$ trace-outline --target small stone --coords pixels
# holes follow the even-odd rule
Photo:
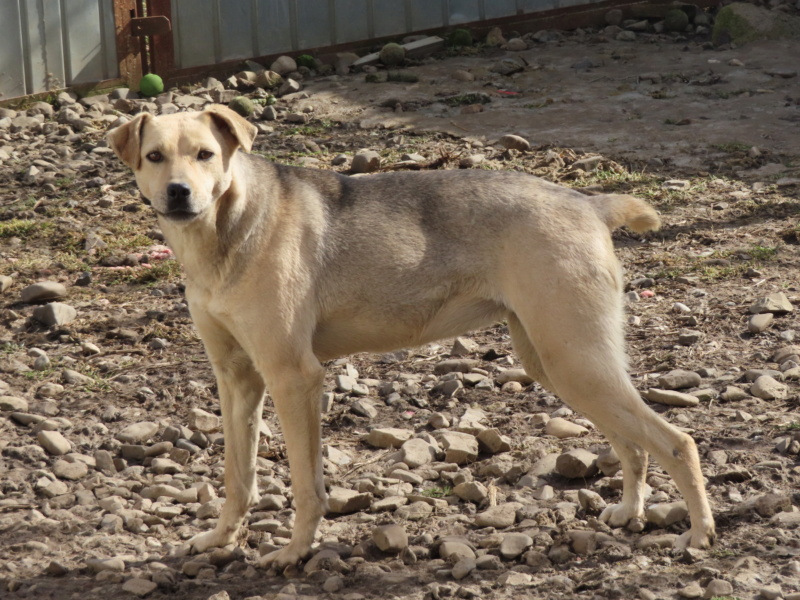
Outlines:
[[[480,505],[488,500],[488,491],[484,484],[478,481],[460,482],[453,490],[453,494],[465,501],[474,503]]]
[[[694,387],[698,387],[701,383],[701,378],[699,374],[693,371],[679,370],[673,370],[666,374],[659,377],[657,381],[660,388],[667,390],[679,390]]]
[[[37,439],[41,447],[45,449],[50,455],[59,456],[66,454],[71,451],[72,448],[70,442],[60,433],[56,431],[40,431],[37,435]]]
[[[69,324],[77,318],[77,312],[75,308],[66,304],[58,302],[51,302],[51,303],[35,308],[33,312],[33,318],[48,327],[59,326]]]
[[[582,426],[578,425],[560,417],[556,417],[548,421],[545,426],[545,433],[548,435],[552,435],[560,439],[564,439],[568,438],[577,437],[588,433],[588,429]]]
[[[523,533],[509,533],[504,535],[500,547],[500,552],[503,557],[508,560],[512,560],[523,554],[529,547],[533,545],[533,539],[529,536]]]
[[[576,448],[560,455],[556,462],[556,469],[559,474],[569,479],[584,478],[590,477],[597,472],[596,460],[598,456],[582,448]]]
[[[436,434],[445,452],[445,462],[458,464],[459,465],[474,462],[477,458],[479,450],[479,445],[477,439],[472,435],[466,433],[447,431],[436,432]]]
[[[269,70],[281,75],[285,75],[297,71],[297,63],[292,57],[283,55],[276,59],[270,66]]]
[[[105,571],[122,572],[125,570],[125,564],[123,560],[115,557],[106,559],[92,558],[86,561],[87,565],[93,572],[98,573]]]
[[[751,306],[749,310],[751,314],[771,313],[779,314],[783,314],[794,311],[794,307],[783,292],[778,292],[759,299]]]
[[[0,396],[0,411],[5,412],[17,412],[26,413],[28,410],[28,403],[25,399],[12,396]]]
[[[606,506],[605,500],[596,492],[586,489],[582,489],[578,491],[578,501],[582,509],[588,512],[595,513],[601,512]]]
[[[212,433],[220,430],[221,426],[221,418],[204,410],[197,408],[193,408],[189,410],[188,421],[188,427],[193,431],[199,431],[205,433]]]
[[[703,593],[703,589],[698,582],[691,582],[677,592],[680,597],[690,599],[694,599],[702,597]]]
[[[428,464],[434,461],[436,457],[436,448],[428,442],[420,438],[412,438],[402,444],[402,461],[412,469]]]
[[[684,330],[679,333],[678,338],[678,344],[684,346],[690,346],[695,344],[699,342],[705,335],[701,332],[693,330]]]
[[[60,283],[52,281],[46,281],[33,284],[26,287],[21,291],[21,301],[24,303],[31,303],[40,302],[48,300],[57,300],[66,297],[67,293],[65,286]]]
[[[620,460],[613,447],[608,447],[599,453],[596,463],[601,472],[606,476],[611,477],[615,475],[621,468]]]
[[[695,396],[672,390],[664,390],[652,388],[643,394],[645,398],[652,402],[671,406],[686,407],[691,407],[699,404],[699,399]]]
[[[459,560],[453,566],[451,573],[454,579],[458,581],[468,576],[472,571],[476,569],[477,565],[476,559],[467,557]]]
[[[787,386],[768,375],[762,375],[756,379],[750,389],[750,393],[754,396],[764,400],[785,399],[788,395],[788,390]]]
[[[331,487],[328,500],[330,513],[347,514],[368,509],[371,503],[372,495],[368,493],[360,493],[356,491],[338,487]]]
[[[508,369],[503,371],[496,376],[496,380],[498,384],[503,385],[506,383],[514,381],[524,385],[530,385],[535,381],[522,369]]]
[[[524,138],[520,136],[511,134],[507,134],[498,139],[498,143],[505,148],[511,150],[526,151],[530,150],[531,146],[529,142]]]
[[[116,435],[117,440],[125,444],[138,444],[146,442],[158,432],[159,427],[157,423],[144,421],[132,424],[128,426]]]
[[[731,596],[733,592],[732,584],[722,579],[712,579],[707,585],[703,595],[703,600],[709,600],[713,598]]]
[[[372,538],[376,545],[381,551],[389,553],[399,553],[408,546],[408,536],[404,528],[397,524],[390,524],[378,527],[372,531]]]
[[[439,556],[446,560],[454,560],[456,561],[464,558],[468,558],[473,560],[476,558],[475,553],[470,546],[463,542],[449,540],[442,542],[439,546]]]
[[[774,314],[769,312],[768,313],[756,314],[750,317],[748,321],[748,331],[755,334],[764,332],[771,325],[774,320]]]
[[[647,508],[646,513],[646,520],[657,527],[663,528],[683,520],[688,516],[688,509],[685,501],[675,501],[677,502],[654,504]]]
[[[75,462],[68,462],[64,460],[59,460],[54,463],[52,469],[54,474],[61,479],[74,480],[78,480],[84,478],[88,473],[88,467],[85,463],[77,461]]]
[[[394,428],[377,428],[371,430],[366,439],[366,443],[377,448],[399,448],[413,437],[413,432],[409,430]]]
[[[514,571],[508,571],[500,576],[497,581],[502,585],[511,587],[520,586],[529,586],[532,581],[532,575],[526,573]]]
[[[509,438],[500,434],[498,430],[494,428],[488,429],[484,429],[477,434],[477,439],[479,443],[480,449],[488,453],[493,454],[511,451],[511,444]]]
[[[441,361],[434,366],[434,373],[438,375],[444,375],[448,373],[455,372],[468,373],[479,365],[479,360],[459,358],[461,359],[449,359]]]
[[[508,502],[490,508],[483,512],[476,515],[474,523],[479,527],[494,527],[500,529],[512,526],[516,521],[516,512],[523,504],[516,502]]]
[[[456,337],[450,354],[457,357],[464,356],[477,352],[479,349],[479,345],[468,337]]]
[[[144,598],[154,591],[158,586],[155,582],[147,579],[139,578],[132,578],[125,582],[122,587],[122,590],[126,592],[131,593],[141,598]]]
[[[381,157],[377,152],[369,150],[364,150],[356,154],[353,158],[351,165],[351,171],[358,174],[365,173],[369,173],[379,170],[381,163]]]
[[[727,402],[737,402],[743,400],[749,396],[745,391],[738,387],[734,386],[727,386],[724,392],[720,396],[721,399]]]

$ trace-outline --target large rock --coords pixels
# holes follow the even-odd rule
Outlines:
[[[476,515],[474,523],[478,527],[494,527],[499,529],[512,526],[516,521],[516,513],[523,505],[518,502],[508,502],[490,508],[483,512]]]
[[[786,386],[769,375],[762,375],[754,382],[750,389],[750,393],[755,396],[764,400],[785,399],[788,394],[788,390]]]
[[[556,469],[558,473],[564,477],[571,479],[591,477],[598,471],[596,462],[598,456],[582,448],[576,448],[560,455],[556,462]]]
[[[671,406],[686,407],[696,406],[699,402],[698,398],[692,395],[673,390],[664,390],[652,388],[643,394],[645,398],[652,402]]]
[[[748,3],[736,2],[722,8],[717,15],[712,34],[712,41],[716,45],[732,42],[739,45],[758,40],[794,37],[800,37],[800,18],[782,11],[773,11]]]
[[[37,307],[33,312],[33,318],[48,327],[59,326],[69,324],[77,318],[77,312],[75,308],[67,304],[56,302],[52,302],[43,306]]]
[[[403,453],[402,457],[402,461],[411,468],[416,468],[434,461],[436,457],[436,448],[428,442],[419,438],[412,438],[402,444],[401,449]]]
[[[436,435],[445,451],[445,462],[454,463],[459,465],[474,461],[478,458],[479,446],[477,439],[472,435],[465,433],[449,431],[437,432]]]
[[[691,371],[682,370],[678,369],[661,376],[657,380],[659,388],[666,390],[677,390],[695,387],[699,386],[702,379],[698,373]]]
[[[368,509],[371,503],[372,497],[370,493],[360,493],[356,491],[338,487],[332,487],[329,494],[328,502],[330,513],[346,514]]]
[[[751,314],[760,314],[764,313],[783,314],[794,311],[794,308],[786,295],[782,292],[777,292],[758,299],[754,304],[750,306],[749,310]]]
[[[366,443],[374,447],[386,449],[387,448],[399,448],[413,436],[413,432],[409,430],[394,428],[377,428],[370,431],[366,439]]]
[[[378,548],[384,552],[393,553],[397,553],[405,549],[408,545],[408,536],[404,528],[397,524],[388,524],[376,528],[372,534],[373,540]]]
[[[52,281],[43,281],[28,286],[23,289],[21,293],[21,301],[25,303],[30,303],[39,302],[47,300],[55,300],[63,298],[67,295],[67,291],[64,285],[60,283]]]

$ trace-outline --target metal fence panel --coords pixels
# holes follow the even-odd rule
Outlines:
[[[175,41],[175,63],[181,68],[186,68],[214,64],[218,63],[218,49],[219,45],[217,3],[213,0],[172,0],[173,29]]]
[[[252,34],[254,18],[253,12],[254,8],[253,3],[249,1],[229,3],[219,12],[220,46],[220,59],[224,61],[250,58],[254,56],[254,42]]]
[[[411,30],[407,23],[405,2],[397,0],[372,0],[373,10],[373,35],[376,37],[384,37],[401,34]]]
[[[344,43],[368,39],[372,36],[370,32],[370,18],[368,0],[336,0],[335,9],[336,43]]]
[[[464,23],[479,21],[481,18],[481,6],[484,2],[481,0],[450,0],[447,2],[448,16],[448,25],[456,25]],[[487,3],[491,4],[492,0]]]
[[[0,54],[0,98],[21,96],[26,93],[23,39],[21,28],[21,22],[20,7],[16,2],[0,4],[0,37],[3,41],[3,50]]]
[[[330,2],[326,0],[295,0],[296,4],[297,16],[296,24],[298,49],[321,47],[333,44],[332,33],[332,18]]]
[[[515,15],[517,11],[517,0],[484,0],[485,19],[490,19],[506,17]]]
[[[292,40],[293,36],[295,18],[292,8],[293,0],[257,0],[257,52],[253,55],[261,56],[283,52],[296,47]]]

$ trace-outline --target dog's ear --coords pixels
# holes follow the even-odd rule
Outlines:
[[[127,123],[116,128],[107,133],[107,139],[110,146],[118,157],[128,166],[135,171],[140,167],[141,159],[141,145],[142,135],[144,124],[153,117],[149,113],[143,112]]]
[[[258,131],[256,127],[232,110],[222,105],[210,105],[205,111],[211,118],[214,123],[227,135],[231,136],[237,145],[247,152],[251,150],[253,142]]]

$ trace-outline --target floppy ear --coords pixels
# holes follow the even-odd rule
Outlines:
[[[141,154],[140,156],[142,134],[145,123],[149,120],[153,118],[149,113],[143,112],[127,123],[112,130],[107,134],[107,140],[117,156],[128,166],[135,171],[140,167],[141,161]]]
[[[253,142],[258,131],[256,127],[232,110],[222,105],[216,104],[208,107],[205,111],[220,130],[235,141],[235,145],[232,148],[234,151],[237,145],[247,152],[251,150]]]

